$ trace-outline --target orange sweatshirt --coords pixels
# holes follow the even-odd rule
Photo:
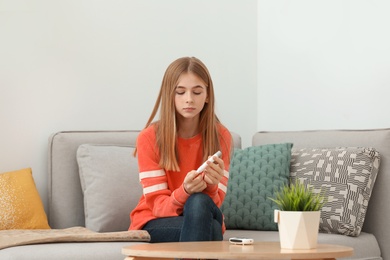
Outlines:
[[[138,161],[140,182],[143,188],[143,193],[137,206],[130,214],[131,222],[129,230],[134,230],[141,229],[149,221],[156,218],[178,216],[182,214],[184,205],[189,196],[183,188],[183,181],[188,172],[195,170],[203,163],[202,154],[202,138],[200,134],[188,139],[178,138],[178,145],[179,161],[180,172],[166,171],[159,167],[159,154],[156,141],[155,126],[151,125],[140,133],[137,139]],[[218,185],[210,185],[202,192],[207,194],[211,197],[218,207],[220,207],[225,197],[229,175],[230,155],[232,139],[230,132],[224,127],[221,124],[218,128],[220,139],[222,157],[224,161],[225,173],[221,181]],[[224,224],[222,229],[225,230]]]

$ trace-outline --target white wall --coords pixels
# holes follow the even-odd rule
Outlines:
[[[182,56],[197,56],[207,65],[213,78],[217,97],[217,112],[224,124],[231,130],[241,134],[245,145],[249,145],[251,136],[256,131],[257,43],[257,2],[233,0],[164,0],[134,0],[130,1],[86,0],[63,1],[57,0],[0,0],[0,173],[32,166],[35,181],[46,206],[47,199],[45,191],[47,184],[47,141],[50,134],[64,130],[99,130],[142,129],[152,109],[166,66],[175,59]]]
[[[216,87],[218,115],[231,130],[242,134],[244,146],[250,145],[252,134],[258,130],[285,130],[390,127],[390,87],[390,36],[388,29],[390,22],[390,0],[323,0],[319,1],[307,0],[284,1],[280,0],[133,0],[129,1],[87,0],[62,1],[58,0],[0,0],[0,173],[31,166],[37,186],[46,205],[47,170],[46,166],[47,140],[51,133],[64,130],[142,129],[155,101],[164,70],[171,61],[181,56],[197,56],[208,65]]]
[[[390,0],[323,0],[319,1],[307,0],[286,1],[282,0],[261,0],[258,4],[258,103],[257,126],[259,130],[345,129],[386,128],[390,127],[390,32]]]

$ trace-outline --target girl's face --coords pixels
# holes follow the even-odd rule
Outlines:
[[[176,112],[178,119],[183,120],[199,119],[199,114],[202,110],[204,106],[207,101],[207,87],[205,83],[197,76],[193,73],[189,72],[190,73],[184,73],[179,77],[177,85],[175,91],[175,104]]]

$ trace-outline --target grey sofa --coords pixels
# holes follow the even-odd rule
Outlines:
[[[380,170],[377,179],[370,201],[362,233],[357,237],[351,237],[343,235],[320,233],[318,239],[319,243],[330,243],[350,246],[354,248],[355,255],[349,259],[390,259],[390,249],[388,245],[390,238],[390,228],[387,223],[390,212],[390,206],[388,202],[390,181],[390,129],[379,129],[377,130],[353,130],[278,132],[258,132],[253,137],[253,145],[289,142],[293,143],[295,148],[306,147],[325,147],[350,146],[374,147],[380,152],[381,158]],[[52,228],[59,229],[77,226],[85,226],[84,202],[79,173],[79,168],[76,158],[78,148],[84,144],[113,145],[113,146],[134,145],[138,131],[75,131],[54,133],[49,139],[48,160],[49,185],[48,190],[49,198],[48,213],[49,223]],[[7,248],[0,251],[0,259],[124,259],[120,249],[131,242],[94,242],[92,243],[59,243],[30,245]],[[251,237],[258,241],[278,241],[278,231],[232,230],[227,229],[223,239],[235,236]],[[130,177],[135,186],[128,189],[131,194],[131,205],[136,205],[141,194],[136,173]],[[241,148],[241,140],[239,135],[233,133],[235,148]],[[128,226],[127,222],[122,226]]]

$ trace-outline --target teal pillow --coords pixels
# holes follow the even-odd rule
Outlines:
[[[273,144],[251,147],[244,149],[235,149],[231,160],[230,169],[230,176],[226,196],[221,208],[225,218],[225,222],[227,229],[239,229],[273,231],[278,230],[277,225],[274,221],[274,210],[277,206],[269,198],[274,197],[274,193],[280,189],[283,185],[288,184],[292,143],[284,143],[282,144]]]

